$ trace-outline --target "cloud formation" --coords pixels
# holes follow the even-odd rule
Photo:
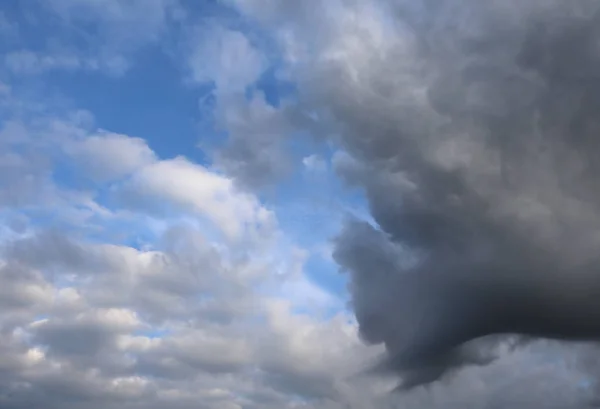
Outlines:
[[[4,187],[21,184],[14,178],[40,173],[34,195],[21,195],[18,202],[4,201],[0,215],[5,226],[0,231],[0,407],[12,409],[29,407],[72,408],[162,407],[243,408],[343,407],[346,374],[354,371],[369,354],[356,335],[356,328],[346,313],[338,309],[333,318],[316,315],[338,302],[332,296],[315,286],[304,274],[304,252],[294,246],[279,228],[276,215],[252,194],[239,191],[229,177],[185,158],[162,159],[140,138],[98,130],[89,114],[78,113],[39,115],[32,124],[20,117],[5,123],[2,133],[7,152],[20,160],[19,171],[0,181],[7,199],[18,196]],[[53,174],[59,165],[77,170],[78,184],[67,185]],[[44,159],[44,166],[25,158],[25,154]],[[99,205],[99,199],[112,204],[110,209]],[[311,302],[310,312],[297,312]],[[153,206],[139,206],[150,199]]]
[[[305,28],[296,30],[295,44],[308,38],[310,63],[297,65],[306,99],[328,111],[336,122],[337,137],[352,159],[338,168],[341,175],[364,188],[376,227],[352,221],[337,239],[336,260],[350,273],[353,304],[363,337],[371,343],[384,343],[390,357],[383,366],[401,374],[406,388],[440,378],[447,370],[468,363],[489,363],[490,356],[474,346],[462,348],[465,343],[485,336],[505,333],[564,340],[596,340],[600,334],[598,325],[600,281],[597,269],[599,210],[596,133],[598,112],[597,72],[600,67],[596,52],[598,4],[590,1],[534,2],[453,1],[354,2],[350,5],[325,7],[313,14],[325,15],[332,9],[337,18],[314,30],[327,35],[315,46]],[[240,6],[255,10],[252,2],[240,2]],[[300,16],[285,27],[303,24]]]
[[[0,15],[0,30],[11,31],[9,50],[32,64],[0,71],[0,388],[1,408],[226,408],[352,409],[512,407],[552,408],[587,407],[598,392],[597,344],[573,341],[595,340],[597,215],[595,148],[596,111],[595,4],[591,1],[478,2],[467,0],[425,1],[315,1],[229,0],[225,24],[220,13],[170,1],[52,1],[30,16],[50,12],[59,39],[34,46],[18,37],[32,29],[33,20],[11,22],[17,13],[10,8]],[[210,120],[218,132],[200,136],[213,150],[212,163],[191,150],[197,141],[169,140],[183,129],[174,121],[166,134],[136,122],[139,135],[127,135],[134,119],[163,113],[146,107],[147,98],[159,96],[179,108],[181,101],[197,101],[209,87]],[[342,307],[343,300],[320,288],[307,274],[313,250],[328,259],[331,255],[347,274],[355,318]],[[325,196],[341,190],[331,170],[365,194],[370,209],[360,209],[362,197],[333,205]],[[100,130],[117,115],[104,112],[102,103],[111,103],[112,85],[140,106],[123,106],[123,120]],[[294,83],[297,93],[272,105],[271,74]],[[341,209],[353,209],[354,215],[330,246],[322,242]],[[114,58],[116,79],[76,71],[96,60],[108,65]],[[286,196],[273,208],[261,188],[290,175],[278,192]],[[77,94],[65,79],[84,76],[95,96]],[[295,229],[307,231],[312,248],[303,248],[294,239]],[[403,394],[383,394],[397,385],[399,375]],[[362,371],[375,362],[379,377]],[[72,99],[53,98],[56,87]],[[72,106],[98,110],[97,118]],[[36,93],[36,79],[49,85]],[[151,47],[165,40],[169,50]],[[495,337],[504,332],[527,337]]]

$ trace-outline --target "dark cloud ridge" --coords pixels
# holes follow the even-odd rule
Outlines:
[[[350,275],[353,304],[363,338],[371,343],[384,343],[389,355],[381,367],[401,374],[405,388],[432,382],[454,368],[467,364],[484,364],[493,360],[489,339],[502,334],[570,341],[596,341],[600,339],[600,160],[600,2],[583,0],[564,1],[420,0],[387,2],[396,34],[404,36],[384,57],[375,57],[358,81],[351,81],[338,66],[330,66],[316,74],[319,88],[312,96],[324,101],[343,126],[342,143],[359,165],[340,167],[338,172],[363,185],[378,228],[352,220],[337,239],[335,258]]]

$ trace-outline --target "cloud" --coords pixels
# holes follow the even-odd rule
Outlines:
[[[157,160],[154,153],[148,146],[144,140],[123,135],[100,131],[97,135],[90,135],[82,139],[76,140],[67,144],[65,151],[76,160],[81,167],[86,170],[91,177],[98,181],[108,181],[120,179],[133,173],[144,166],[151,164]]]
[[[267,103],[263,93],[259,93],[249,101],[241,95],[231,96],[220,101],[215,116],[217,126],[228,131],[227,144],[214,152],[215,165],[222,169],[234,178],[241,186],[259,189],[284,179],[291,172],[293,165],[292,159],[285,148],[284,142],[294,130],[291,120],[291,114],[285,107],[275,108]]]
[[[197,255],[207,250],[193,245],[188,253],[173,250],[145,252],[121,246],[80,243],[73,251],[82,253],[86,262],[74,270],[67,267],[74,261],[63,252],[57,256],[66,258],[51,276],[49,270],[55,262],[46,258],[29,267],[27,257],[14,251],[19,246],[7,246],[1,257],[28,271],[39,271],[41,275],[19,273],[21,293],[41,279],[42,286],[38,296],[21,297],[19,302],[4,304],[0,317],[0,328],[7,335],[1,338],[10,344],[10,350],[0,350],[0,388],[4,406],[8,408],[39,404],[40,399],[47,400],[51,407],[75,407],[82,402],[93,407],[118,407],[126,402],[137,407],[160,407],[168,402],[182,409],[202,401],[209,408],[231,405],[261,405],[261,399],[271,398],[266,407],[287,407],[289,394],[318,402],[323,399],[338,397],[345,370],[353,367],[364,348],[355,336],[355,327],[342,316],[323,322],[293,312],[289,303],[279,298],[260,296],[255,287],[247,286],[237,270],[227,271],[227,260],[216,263]],[[245,308],[231,311],[229,320],[213,319],[206,307],[212,301],[222,306],[241,297],[252,300]],[[47,243],[57,239],[41,235],[36,240]],[[265,269],[262,280],[269,280],[270,269]],[[10,368],[2,361],[12,356]],[[349,359],[346,350],[354,351],[354,359]],[[13,324],[10,328],[6,319],[13,315]],[[2,378],[3,369],[9,371],[10,377]],[[166,303],[161,302],[164,296],[172,296]],[[54,278],[44,284],[43,276]],[[23,310],[29,314],[14,315]]]
[[[302,161],[307,171],[314,172],[318,173],[323,172],[327,169],[327,164],[324,159],[318,156],[313,154],[306,157]]]
[[[190,162],[180,157],[172,160],[161,161],[143,168],[133,176],[128,188],[133,190],[137,195],[166,199],[179,206],[206,217],[211,221],[230,239],[237,239],[247,232],[270,234],[269,230],[275,227],[272,213],[266,209],[254,198],[249,195],[237,191],[231,180],[213,173],[201,166]]]
[[[7,122],[1,134],[10,149],[0,159],[0,165],[6,169],[0,181],[5,185],[3,198],[13,207],[39,205],[43,207],[51,204],[71,206],[78,202],[77,206],[84,205],[97,215],[110,216],[111,212],[95,203],[94,199],[75,191],[71,192],[59,185],[60,181],[53,176],[55,166],[59,163],[69,169],[77,169],[77,175],[85,186],[92,189],[108,188],[108,195],[119,200],[122,205],[137,211],[147,211],[155,216],[159,214],[166,216],[175,208],[180,215],[186,213],[210,222],[216,230],[231,240],[267,239],[275,233],[277,225],[274,215],[251,194],[239,191],[230,178],[181,157],[161,161],[142,139],[95,129],[92,118],[87,114],[73,114],[71,118],[39,118],[35,126],[14,122]],[[12,146],[26,146],[24,150],[13,149]]]
[[[76,358],[85,361],[85,365],[94,365],[93,361],[89,361],[89,357],[96,357],[114,347],[119,333],[127,333],[135,329],[139,324],[134,312],[125,310],[113,309],[100,309],[92,311],[87,311],[74,316],[54,317],[37,322],[29,326],[33,342],[47,349],[46,356],[67,359],[74,363]]]
[[[51,303],[53,294],[53,289],[50,283],[38,272],[29,270],[20,265],[6,262],[2,262],[0,266],[0,272],[4,285],[1,292],[2,296],[2,311],[11,313],[2,316],[3,318],[9,320],[17,318],[23,314],[27,317],[31,318],[30,314],[41,311]],[[3,325],[8,325],[5,321]]]
[[[243,93],[246,87],[255,82],[265,69],[266,60],[259,50],[255,48],[243,33],[229,29],[216,24],[199,26],[190,35],[190,43],[191,51],[188,58],[191,80],[199,83],[214,82],[220,95],[232,92]]]
[[[518,407],[560,408],[588,406],[597,393],[597,344],[581,340],[595,337],[597,225],[595,147],[596,113],[595,2],[434,2],[291,2],[232,0],[251,24],[259,24],[276,37],[287,76],[297,84],[298,94],[275,109],[260,92],[244,94],[264,69],[263,51],[241,27],[221,31],[223,43],[197,46],[199,51],[219,58],[181,62],[202,81],[209,78],[217,82],[216,122],[230,137],[212,165],[182,157],[164,158],[142,139],[98,129],[90,115],[80,111],[61,114],[43,101],[19,101],[18,89],[7,83],[2,96],[0,216],[0,274],[0,406],[4,408],[221,408],[388,409],[400,407]],[[350,219],[334,243],[333,257],[348,276],[355,318],[340,306],[340,300],[316,286],[306,275],[306,251],[293,242],[276,212],[251,189],[263,187],[289,170],[285,138],[307,126],[338,152],[331,161],[335,172],[367,196],[370,214],[362,220]],[[167,20],[175,17],[164,2],[93,2],[49,2],[62,27],[94,27],[93,40],[79,61],[125,57],[128,67],[137,51],[160,40]],[[405,392],[395,395],[381,393],[395,387],[399,375]],[[47,50],[31,50],[36,65],[50,54]],[[73,55],[63,43],[55,55]],[[524,338],[493,335],[506,332],[528,335]],[[375,364],[380,378],[363,372]],[[247,61],[248,71],[236,68]]]
[[[300,89],[302,103],[332,120],[325,132],[349,154],[333,161],[341,176],[364,189],[375,225],[352,220],[337,240],[335,258],[351,279],[352,302],[364,340],[386,346],[387,356],[381,367],[400,375],[406,388],[430,383],[466,364],[489,364],[497,354],[486,340],[469,342],[488,335],[509,333],[568,341],[596,339],[599,334],[596,260],[598,220],[594,131],[597,121],[597,60],[595,50],[598,5],[584,0],[572,2],[546,2],[514,3],[447,1],[353,2],[297,10],[278,2],[238,1],[234,4],[276,32]],[[531,389],[528,395],[539,400],[539,406],[554,405]],[[497,400],[503,408],[516,394]]]
[[[6,152],[20,159],[19,170],[6,177],[6,183],[20,184],[18,177],[34,172],[42,165],[35,195],[4,203],[0,219],[17,227],[0,230],[0,341],[0,406],[11,409],[30,407],[70,408],[153,407],[249,408],[340,407],[347,381],[344,375],[373,354],[356,337],[356,326],[343,311],[330,319],[332,306],[338,302],[305,277],[306,253],[281,231],[276,214],[251,193],[239,190],[230,177],[183,157],[163,159],[140,138],[98,130],[91,115],[79,111],[57,115],[48,110],[41,114],[34,111],[7,122],[1,135]],[[55,172],[58,166],[75,171],[77,184]],[[161,214],[139,205],[147,200],[171,210]],[[132,247],[132,238],[141,233],[148,237],[146,246]],[[40,159],[27,161],[24,152]],[[223,234],[215,234],[206,221]],[[85,205],[85,218],[78,213]],[[114,234],[126,230],[124,238]],[[7,192],[9,200],[17,196]]]
[[[11,96],[6,102],[10,107],[8,114],[14,109],[19,113],[13,116],[8,115],[0,128],[0,146],[3,152],[0,156],[0,166],[3,170],[0,180],[0,205],[3,211],[12,213],[12,220],[23,216],[22,212],[37,212],[38,217],[43,213],[52,214],[51,219],[59,224],[63,222],[71,223],[88,222],[95,217],[105,217],[111,214],[109,210],[98,204],[90,191],[80,190],[63,184],[56,172],[58,165],[69,167],[73,159],[64,157],[66,145],[73,144],[75,140],[89,135],[88,124],[93,120],[87,112],[83,111],[72,112],[68,115],[53,117],[30,107],[29,101],[25,102],[16,97]],[[26,117],[34,116],[35,120],[24,120],[21,116]],[[87,172],[78,172],[75,179],[81,176]]]
[[[288,133],[293,131],[289,106],[273,107],[266,100],[264,93],[255,89],[250,97],[245,92],[255,86],[260,77],[273,64],[245,33],[222,26],[217,23],[205,23],[190,30],[187,43],[190,50],[186,57],[192,83],[214,83],[215,108],[211,119],[217,130],[226,132],[228,136],[224,146],[212,147],[204,143],[201,147],[210,152],[215,165],[234,178],[240,187],[261,188],[281,179],[291,171],[291,161],[284,148],[283,143]]]

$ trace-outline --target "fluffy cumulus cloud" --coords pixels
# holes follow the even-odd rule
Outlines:
[[[125,135],[102,132],[97,135],[89,135],[84,138],[74,141],[66,146],[66,151],[93,179],[101,181],[106,180],[114,180],[132,173],[144,165],[152,163],[155,159],[154,153],[141,138],[132,138]]]
[[[190,43],[189,65],[191,80],[195,82],[214,82],[219,91],[223,93],[241,91],[254,82],[260,75],[265,68],[265,58],[260,51],[254,47],[248,38],[240,31],[225,28],[217,25],[206,27],[202,26],[192,31]]]
[[[36,407],[139,407],[272,408],[317,405],[340,407],[349,373],[358,370],[370,351],[358,341],[352,318],[341,310],[325,317],[319,311],[331,311],[340,301],[311,283],[304,273],[304,251],[295,246],[278,227],[276,215],[250,193],[238,191],[229,177],[185,158],[161,159],[142,139],[96,129],[89,113],[36,118],[36,123],[5,122],[5,150],[19,166],[3,180],[3,227],[0,249],[0,276],[3,284],[0,293],[0,404],[7,408]],[[81,181],[74,185],[55,174],[59,166],[75,168]],[[34,174],[30,191],[12,190],[20,186]],[[142,232],[147,237],[141,245],[130,244]],[[44,167],[24,155],[43,159]],[[100,199],[114,204],[109,208],[99,204]]]
[[[229,0],[222,2],[51,0],[35,6],[0,5],[0,221],[0,408],[244,408],[364,409],[493,407],[586,408],[598,400],[600,310],[597,260],[600,219],[596,135],[598,128],[598,5],[596,1],[380,0],[330,1]],[[310,223],[295,221],[297,204],[339,193],[334,204],[312,211]],[[181,125],[190,118],[172,111],[190,112],[200,126],[192,132]],[[336,269],[347,279],[347,290],[331,290],[335,285]],[[154,126],[162,115],[170,122],[167,133]],[[90,87],[80,92],[82,77]]]

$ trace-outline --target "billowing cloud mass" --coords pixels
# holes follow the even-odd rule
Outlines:
[[[451,368],[467,363],[489,363],[491,356],[472,345],[462,344],[488,335],[514,333],[527,336],[567,340],[596,340],[600,335],[600,277],[597,265],[600,214],[597,184],[598,70],[598,3],[590,1],[554,2],[447,1],[358,2],[341,10],[330,7],[337,20],[322,31],[331,33],[309,57],[316,66],[302,69],[307,97],[327,109],[338,123],[339,140],[354,161],[340,162],[339,173],[365,189],[377,228],[359,221],[350,222],[337,240],[335,259],[350,273],[353,304],[363,337],[369,342],[385,344],[389,357],[381,366],[401,373],[406,387],[431,382]]]
[[[448,408],[583,408],[598,403],[600,312],[600,205],[596,134],[600,128],[600,3],[594,0],[371,0],[329,1],[227,0],[222,2],[51,0],[42,7],[0,7],[0,113],[0,408],[7,408],[341,409]],[[320,208],[300,210],[308,195]]]

